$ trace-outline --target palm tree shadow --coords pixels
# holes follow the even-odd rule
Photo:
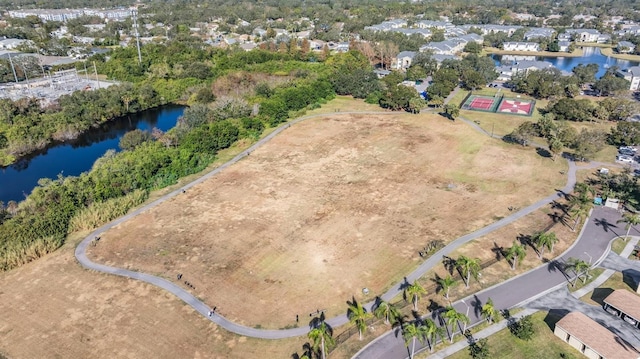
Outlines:
[[[517,239],[523,246],[532,248],[534,252],[538,255],[540,254],[538,250],[532,241],[532,237],[529,235],[525,235],[520,233],[517,237]]]
[[[453,273],[457,266],[456,267],[456,262],[453,258],[446,256],[443,255],[443,264],[450,275],[453,275]]]
[[[429,306],[428,304],[427,309],[431,314],[431,319],[435,320],[438,316],[438,312],[444,308],[444,307],[437,302],[432,299],[429,300]]]
[[[474,299],[471,303],[474,313],[476,317],[480,317],[480,316],[482,312],[482,303],[475,293],[474,295]]]
[[[493,242],[494,246],[491,250],[495,255],[497,261],[501,260],[500,259],[505,257],[504,248],[500,246],[498,246],[496,242]]]
[[[442,278],[437,274],[436,273],[434,278],[431,278],[431,281],[434,282],[435,286],[436,286],[435,291],[436,294],[440,294],[443,290],[442,286],[440,285],[440,281]]]
[[[394,332],[395,337],[398,338],[402,333],[404,329],[405,324],[407,323],[407,318],[409,318],[405,315],[401,315],[403,316],[396,318],[396,319],[392,325]]]
[[[602,218],[600,219],[595,219],[594,222],[596,226],[601,226],[605,232],[609,232],[610,229],[611,231],[611,232],[617,236],[618,236],[618,232],[617,234],[613,229],[614,228],[619,228],[615,224],[609,223],[607,219],[606,218]]]
[[[565,278],[569,283],[571,278],[566,271],[567,265],[567,264],[558,260],[552,260],[548,262],[547,268],[550,273],[553,272],[560,272]]]
[[[322,323],[325,323],[325,325],[330,331],[331,329],[331,328],[328,323],[325,322],[325,316],[324,312],[320,312],[320,315],[311,319],[309,323],[309,328],[312,329],[318,328]]]
[[[399,290],[402,292],[403,300],[407,301],[407,295],[406,291],[409,286],[411,285],[406,277],[404,277],[402,282],[400,283]]]

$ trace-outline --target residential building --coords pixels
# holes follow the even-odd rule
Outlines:
[[[428,29],[434,28],[442,30],[444,30],[455,27],[451,22],[445,21],[422,20],[415,23],[415,26],[419,28]]]
[[[503,45],[503,49],[506,51],[518,51],[535,52],[540,50],[540,46],[538,43],[532,42],[504,42]]]
[[[635,51],[635,45],[632,43],[628,41],[621,41],[616,45],[616,50],[620,53],[631,53]]]
[[[0,40],[0,49],[7,50],[11,50],[15,49],[22,44],[28,41],[29,40],[17,39],[2,39],[4,40]]]
[[[575,41],[580,42],[607,43],[606,42],[610,41],[610,36],[606,34],[601,34],[598,30],[594,29],[567,29],[565,33],[570,35]],[[565,40],[564,36],[561,40]]]
[[[392,19],[394,20],[385,21],[379,24],[368,26],[365,27],[364,30],[375,31],[373,32],[382,31],[389,31],[393,29],[396,29],[403,28],[407,27],[407,21],[404,19]]]
[[[440,42],[432,42],[424,45],[420,47],[419,51],[422,52],[426,51],[430,51],[434,54],[450,55],[454,55],[457,53],[462,51],[468,42],[473,42],[482,43],[482,37],[476,34],[473,33],[453,38]]]
[[[418,34],[424,37],[424,38],[428,38],[431,37],[432,33],[429,29],[417,28],[419,29],[407,28],[399,28],[397,29],[392,29],[387,31],[390,32],[396,32],[401,33],[407,36]]]
[[[640,355],[635,351],[631,345],[592,319],[579,312],[571,312],[555,324],[554,334],[590,359],[639,359]]]
[[[459,27],[468,31],[471,28],[476,28],[482,31],[483,35],[491,34],[492,33],[503,32],[510,36],[518,29],[522,28],[522,26],[510,25],[503,25],[485,24],[487,25],[479,24],[473,25],[463,25]]]
[[[530,61],[521,61],[508,65],[502,65],[497,67],[496,70],[499,73],[498,80],[503,81],[508,81],[512,79],[512,77],[518,74],[526,75],[530,71],[542,70],[544,69],[555,68],[550,62],[546,61],[536,61],[534,60]]]
[[[395,60],[391,66],[395,69],[406,69],[410,67],[414,58],[416,54],[416,52],[412,51],[402,51],[396,56]]]
[[[640,328],[640,296],[625,289],[617,289],[610,294],[603,300],[604,304],[604,308],[607,312],[616,316],[622,319],[636,328]]]
[[[630,82],[630,88],[628,89],[635,91],[640,89],[640,66],[634,66],[625,70],[621,70],[616,73],[616,75],[625,79]]]
[[[544,39],[549,40],[553,38],[553,34],[555,33],[554,29],[550,28],[530,28],[524,35],[524,40],[526,41],[530,41],[533,39]]]
[[[132,11],[126,8],[122,8],[120,9],[110,9],[106,10],[96,9],[43,9],[21,10],[14,10],[8,11],[9,17],[18,18],[25,18],[29,16],[35,16],[39,18],[43,21],[58,21],[63,22],[83,16],[97,16],[104,19],[115,20],[122,20],[131,17]]]
[[[569,41],[558,41],[559,51],[562,52],[569,52],[569,48],[571,44],[571,42]]]

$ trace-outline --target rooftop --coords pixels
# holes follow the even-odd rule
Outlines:
[[[640,321],[640,296],[627,290],[619,289],[616,290],[604,299],[605,303],[616,308],[637,321]]]
[[[632,346],[593,320],[582,313],[578,312],[571,312],[561,319],[556,325],[602,356],[607,359],[638,359],[640,355],[632,349]]]

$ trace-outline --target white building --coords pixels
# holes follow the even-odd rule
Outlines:
[[[620,77],[621,77],[630,82],[630,88],[628,89],[635,91],[640,89],[640,66],[634,66],[624,70],[619,71],[615,74]]]
[[[616,45],[616,50],[620,53],[631,53],[635,51],[635,45],[632,43],[628,41],[621,41]]]
[[[503,49],[506,51],[518,51],[531,52],[535,52],[540,50],[540,46],[538,43],[532,42],[504,42],[503,45]]]
[[[533,39],[548,39],[548,40],[552,39],[554,33],[554,29],[550,28],[530,28],[524,35],[524,40],[529,41]]]
[[[606,43],[611,40],[609,35],[600,33],[597,29],[567,29],[565,33],[571,35],[572,39],[578,42]],[[566,40],[566,37],[562,36],[564,37],[560,40]]]
[[[414,58],[416,54],[416,52],[412,51],[402,51],[396,56],[395,60],[392,65],[393,68],[397,70],[402,69],[406,69],[410,67]]]

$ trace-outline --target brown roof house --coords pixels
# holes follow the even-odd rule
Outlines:
[[[578,312],[571,312],[561,319],[555,326],[554,334],[582,353],[587,357],[593,359],[640,359],[640,354],[630,345],[610,331],[582,313]]]
[[[611,314],[618,316],[628,323],[640,329],[640,296],[627,290],[618,289],[607,296],[604,300],[604,309]]]

